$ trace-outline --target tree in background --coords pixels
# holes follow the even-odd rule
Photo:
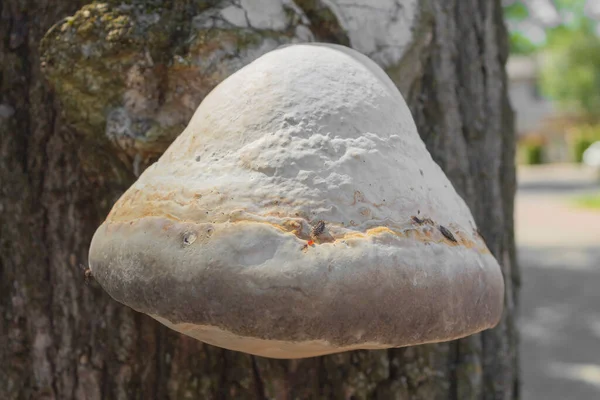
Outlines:
[[[541,77],[542,88],[549,97],[555,99],[564,110],[584,113],[590,116],[600,117],[600,38],[596,30],[596,24],[587,19],[581,19],[580,23],[573,27],[562,26],[552,30],[549,34]]]
[[[515,314],[518,280],[513,233],[514,145],[512,113],[508,104],[504,65],[509,50],[500,1],[439,0],[351,3],[333,0],[261,1],[262,9],[256,1],[153,0],[149,1],[3,0],[0,7],[0,298],[0,399],[374,399],[517,399],[519,384]],[[81,265],[86,265],[89,241],[114,201],[178,134],[206,93],[225,77],[258,56],[282,44],[312,40],[349,44],[381,64],[405,95],[427,147],[471,209],[487,245],[501,264],[506,284],[505,313],[497,328],[453,342],[377,351],[357,351],[323,357],[289,361],[263,359],[206,345],[181,335],[111,300],[95,283],[85,284]]]
[[[598,119],[600,107],[600,28],[597,20],[600,15],[600,3],[588,0],[531,0],[527,1],[511,1],[505,5],[504,10],[510,29],[511,50],[512,54],[542,54],[541,73],[541,86],[544,94],[556,101],[563,111],[581,113],[588,117]]]

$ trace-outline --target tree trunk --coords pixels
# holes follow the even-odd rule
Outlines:
[[[157,0],[139,5],[135,0],[85,6],[85,0],[3,0],[0,4],[0,278],[0,399],[15,399],[508,399],[519,398],[516,317],[518,278],[513,234],[514,142],[512,114],[507,99],[504,65],[508,47],[499,0],[399,0],[387,2],[323,0],[269,1],[269,10],[251,9],[257,1],[228,2],[193,0]],[[358,351],[317,358],[288,361],[265,359],[213,347],[176,333],[114,301],[93,281],[86,285],[83,272],[92,235],[116,199],[181,130],[205,94],[225,76],[279,44],[307,40],[329,41],[351,45],[383,65],[406,97],[426,145],[470,207],[490,250],[502,265],[506,286],[505,313],[498,327],[454,342],[378,351]]]

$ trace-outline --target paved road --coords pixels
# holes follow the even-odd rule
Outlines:
[[[578,194],[600,191],[596,174],[592,171],[564,165],[521,169],[518,176],[519,182],[515,212],[516,234],[522,277],[519,325],[521,332],[521,351],[524,400],[591,400],[600,399],[600,212],[585,211],[570,206],[570,198]]]

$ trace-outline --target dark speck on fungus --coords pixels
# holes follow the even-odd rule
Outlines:
[[[325,228],[325,222],[321,220],[319,220],[313,227],[311,231],[311,236],[313,239],[316,238],[324,232]]]
[[[183,238],[183,241],[184,245],[191,245],[196,240],[197,236],[195,233],[186,233]]]
[[[424,221],[419,218],[415,216],[412,216],[411,218],[414,223],[419,224],[419,225],[423,223]]]
[[[446,228],[442,225],[439,225],[439,229],[440,231],[443,235],[445,237],[449,240],[453,242],[457,243],[457,241],[453,234]]]

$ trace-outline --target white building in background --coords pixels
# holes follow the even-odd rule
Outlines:
[[[544,162],[562,162],[569,161],[570,157],[564,136],[565,132],[564,124],[555,123],[560,116],[556,108],[551,101],[543,96],[539,84],[540,66],[543,61],[542,57],[530,56],[511,56],[506,65],[509,83],[509,96],[515,115],[515,123],[518,140],[528,137],[534,137],[544,140],[545,144],[544,151]]]
[[[519,136],[541,133],[539,131],[543,129],[544,121],[556,114],[555,110],[551,102],[543,97],[539,85],[539,61],[535,57],[529,56],[511,56],[508,61],[506,67],[509,80],[509,96],[513,108],[515,112],[515,118],[516,130]]]

